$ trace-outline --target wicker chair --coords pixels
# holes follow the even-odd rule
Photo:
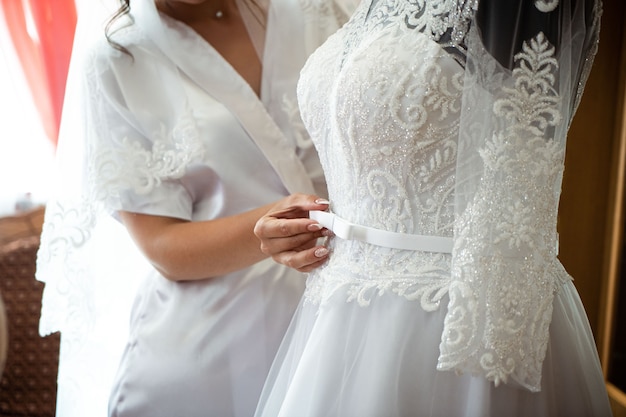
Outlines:
[[[37,250],[39,246],[39,235],[36,227],[31,236],[21,236],[7,243],[0,244],[0,294],[4,302],[8,324],[8,350],[6,363],[0,379],[0,417],[51,417],[55,416],[57,386],[56,384],[59,354],[60,335],[56,334],[41,338],[38,333],[38,325],[41,307],[41,299],[43,284],[34,279]]]

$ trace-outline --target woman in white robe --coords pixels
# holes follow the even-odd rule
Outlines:
[[[252,231],[257,219],[278,201],[293,202],[307,195],[326,195],[325,184],[317,155],[300,119],[295,96],[296,79],[307,56],[346,20],[345,11],[334,2],[274,0],[268,3],[133,0],[108,29],[106,38],[100,26],[78,29],[59,148],[60,186],[47,208],[36,277],[45,282],[41,327],[42,334],[61,330],[62,340],[57,416],[100,416],[107,411],[100,390],[110,391],[109,416],[192,416],[247,417],[252,416],[267,372],[305,285],[301,274],[265,258]],[[122,253],[131,250],[110,216],[120,218],[149,262],[137,268],[136,258]],[[128,313],[128,294],[136,290],[129,326],[120,325],[120,312]],[[127,339],[121,361],[119,346],[119,328]],[[98,30],[99,34],[94,40],[84,34]],[[132,274],[148,272],[141,282]]]
[[[364,0],[347,23],[307,60],[297,88],[302,117],[317,148],[328,181],[330,213],[312,213],[313,219],[286,220],[280,213],[270,213],[255,227],[265,250],[277,260],[306,271],[319,264],[319,245],[303,251],[291,250],[284,231],[298,234],[317,221],[335,232],[327,262],[309,274],[305,295],[269,375],[256,417],[607,417],[611,412],[594,339],[576,288],[558,259],[557,212],[568,128],[581,96],[597,46],[602,4],[593,0]]]

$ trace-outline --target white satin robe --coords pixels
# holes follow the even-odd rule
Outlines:
[[[219,278],[193,282],[170,282],[152,268],[139,284],[131,273],[147,268],[133,259],[121,265],[115,252],[135,251],[106,214],[122,210],[200,221],[236,214],[277,200],[291,192],[326,194],[323,176],[317,155],[301,122],[294,94],[299,71],[308,55],[345,21],[344,10],[334,3],[276,0],[270,4],[263,60],[263,78],[260,98],[213,48],[186,25],[158,13],[152,0],[132,1],[133,24],[118,31],[113,38],[130,51],[132,58],[114,49],[101,37],[88,51],[70,78],[59,157],[67,162],[60,177],[69,179],[48,206],[36,278],[46,282],[40,333],[63,332],[57,416],[104,416],[109,390],[109,416],[218,416],[252,416],[271,362],[302,293],[305,279],[298,273],[268,260]],[[135,287],[139,287],[133,303],[127,344],[116,372],[115,364],[120,355],[119,332],[127,329],[120,318]],[[82,160],[63,159],[69,149],[83,151]],[[106,265],[109,275],[91,271],[98,261]],[[69,246],[77,230],[86,239]],[[84,221],[77,222],[74,213],[81,213]]]

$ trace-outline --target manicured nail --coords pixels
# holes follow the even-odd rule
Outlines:
[[[330,203],[327,199],[319,198],[320,199],[316,199],[315,202],[317,204],[324,205],[328,205]]]
[[[321,247],[317,249],[316,249],[314,253],[316,257],[321,258],[326,256],[327,254],[328,256],[329,250],[325,247]]]
[[[313,231],[312,232],[321,230],[324,227],[320,224],[318,223],[315,223],[308,225],[307,228],[309,231]]]
[[[322,232],[322,236],[329,237],[335,236],[334,235],[334,234],[331,230],[327,229],[324,229]]]

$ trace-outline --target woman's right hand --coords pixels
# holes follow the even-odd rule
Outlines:
[[[327,210],[329,202],[315,195],[293,194],[281,200],[256,222],[254,232],[261,242],[261,251],[265,254],[270,256],[277,262],[302,272],[309,272],[324,263],[328,256],[328,249],[322,245],[318,245],[318,239],[325,236],[331,236],[331,232],[324,228],[316,221],[309,218],[309,210]]]

